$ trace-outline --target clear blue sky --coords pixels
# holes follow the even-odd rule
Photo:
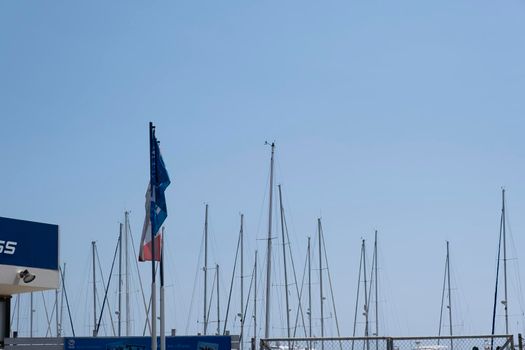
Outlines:
[[[508,189],[508,211],[513,245],[510,249],[511,329],[515,333],[524,331],[523,309],[517,291],[517,267],[523,267],[523,243],[525,200],[525,118],[525,2],[516,0],[500,2],[456,0],[430,1],[394,1],[214,1],[164,1],[160,2],[118,1],[51,2],[7,1],[0,2],[0,161],[2,165],[0,215],[61,225],[61,261],[67,263],[69,291],[74,302],[77,333],[89,334],[88,270],[90,242],[96,239],[107,276],[123,210],[131,210],[132,231],[137,245],[144,213],[144,194],[148,179],[148,121],[154,121],[172,183],[167,192],[169,216],[166,222],[169,252],[169,329],[200,331],[202,281],[198,282],[193,308],[189,310],[202,234],[205,201],[210,204],[210,230],[214,240],[211,261],[222,265],[222,296],[226,299],[241,211],[245,214],[250,265],[256,245],[264,255],[269,155],[265,140],[277,141],[277,182],[282,184],[297,268],[302,273],[307,236],[314,236],[317,216],[322,216],[342,334],[351,336],[361,237],[372,240],[374,228],[380,230],[381,334],[437,334],[446,239],[451,241],[455,333],[489,333],[495,272],[501,185]],[[277,314],[280,288],[275,287],[275,335],[282,334],[282,319]],[[142,330],[138,298],[134,293],[134,331]],[[46,333],[40,310],[38,333]],[[498,333],[503,333],[502,317],[498,317]],[[147,282],[148,266],[141,266]]]

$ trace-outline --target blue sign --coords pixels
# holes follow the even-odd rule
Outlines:
[[[0,264],[47,269],[54,270],[58,270],[58,226],[56,225],[26,221],[0,217]]]
[[[151,350],[151,337],[146,337],[77,337],[73,338],[64,338],[64,350],[71,350]],[[231,336],[181,336],[171,337],[166,337],[166,349],[181,350],[231,350]],[[160,344],[160,338],[158,338],[158,344]]]

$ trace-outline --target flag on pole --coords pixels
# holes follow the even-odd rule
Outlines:
[[[164,192],[171,182],[167,171],[156,139],[154,141],[155,165],[155,173],[154,184],[149,183],[146,194],[145,209],[146,213],[143,226],[139,257],[139,261],[149,261],[153,260],[152,251],[152,244],[155,244],[155,260],[160,262],[161,250],[161,238],[160,229],[167,216],[167,207]],[[151,216],[153,212],[155,229],[151,229]],[[154,232],[154,237],[152,240],[152,232]],[[151,205],[155,206],[152,211]],[[152,187],[155,189],[152,194]]]

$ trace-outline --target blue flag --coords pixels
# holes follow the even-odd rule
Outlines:
[[[139,261],[160,260],[161,244],[160,230],[167,216],[167,206],[164,192],[171,182],[162,157],[158,143],[153,134],[150,160],[152,160],[151,169],[151,180],[146,192],[146,202],[145,206],[146,214],[143,227],[142,234],[139,257]],[[153,245],[155,252],[155,257],[153,257]],[[153,231],[151,226],[153,221]]]
[[[155,138],[154,142],[155,148],[155,158],[156,162],[155,167],[156,169],[155,173],[154,186],[155,190],[153,214],[154,216],[154,227],[153,231],[155,236],[158,233],[161,227],[167,216],[167,208],[166,203],[165,196],[164,192],[171,182],[162,157],[158,143]]]

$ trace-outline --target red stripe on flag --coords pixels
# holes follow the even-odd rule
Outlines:
[[[144,243],[143,249],[142,256],[140,256],[139,261],[152,261],[152,248],[151,241],[150,241],[145,244]],[[156,261],[160,261],[161,253],[161,248],[162,236],[160,233],[155,236],[154,240],[155,244],[155,253]]]

